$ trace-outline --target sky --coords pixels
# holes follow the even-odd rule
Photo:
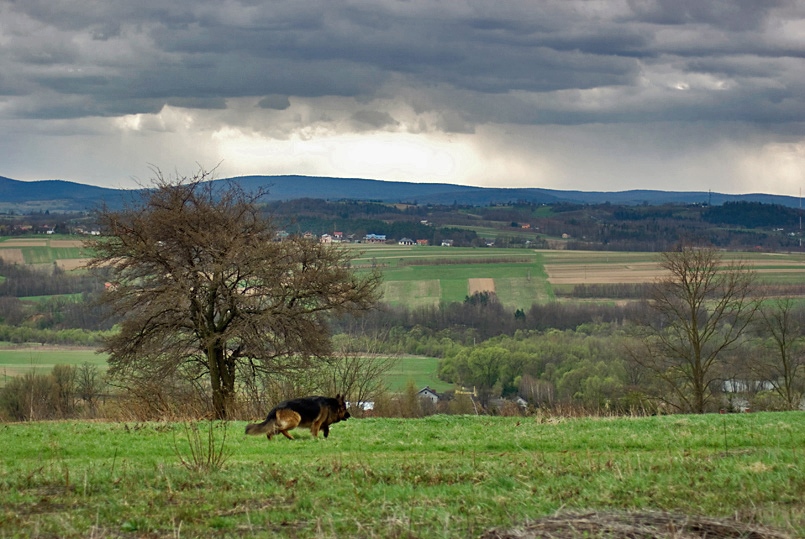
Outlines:
[[[156,171],[186,177],[204,168],[220,177],[293,174],[502,187],[528,187],[592,191],[646,189],[799,195],[805,183],[805,2],[796,0],[185,0],[0,0],[0,176],[21,180],[59,179],[123,189],[149,183]]]

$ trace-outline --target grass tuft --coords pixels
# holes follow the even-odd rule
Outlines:
[[[199,422],[183,422],[184,440],[187,444],[187,453],[181,450],[174,431],[173,444],[175,453],[181,465],[191,471],[207,473],[221,471],[230,455],[226,448],[226,442],[228,427],[228,421],[218,422],[209,421],[206,430],[199,429]],[[221,431],[220,442],[216,433],[217,429]]]

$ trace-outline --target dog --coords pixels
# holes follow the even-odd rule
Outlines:
[[[339,394],[334,398],[319,396],[311,396],[283,401],[271,410],[263,423],[248,424],[245,431],[247,435],[257,435],[265,433],[269,441],[275,434],[280,433],[290,440],[294,438],[287,432],[297,427],[309,427],[314,438],[318,438],[318,432],[322,432],[326,439],[329,435],[329,425],[345,420],[351,417],[346,407],[344,397]]]

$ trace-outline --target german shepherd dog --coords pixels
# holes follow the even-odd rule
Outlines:
[[[335,398],[314,396],[292,399],[280,403],[270,411],[265,422],[247,425],[245,431],[246,435],[257,435],[265,433],[270,441],[275,434],[280,433],[289,439],[293,439],[288,431],[298,427],[309,427],[313,436],[317,438],[320,430],[326,439],[329,434],[329,425],[350,418],[343,395],[338,394]]]

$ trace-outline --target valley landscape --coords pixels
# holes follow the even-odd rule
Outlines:
[[[805,2],[643,0],[263,2],[0,1],[0,538],[70,539],[256,538],[321,539],[805,539],[805,257],[802,196],[805,144]],[[272,437],[245,435],[261,420],[288,429]]]
[[[554,375],[547,369],[542,384],[552,384],[551,399],[514,414],[475,415],[479,408],[430,415],[421,410],[406,418],[356,417],[334,426],[328,440],[314,440],[305,430],[294,431],[297,440],[244,438],[242,420],[218,422],[176,417],[146,420],[116,410],[116,421],[66,419],[5,424],[1,443],[3,507],[0,531],[6,537],[164,536],[343,537],[510,537],[507,530],[529,528],[548,515],[574,524],[636,518],[660,522],[667,518],[708,519],[707,523],[755,537],[805,536],[805,509],[798,495],[805,482],[801,451],[805,438],[798,412],[772,411],[748,414],[666,415],[662,409],[618,404],[626,397],[605,388],[624,365],[617,351],[624,338],[620,322],[606,322],[608,314],[642,304],[647,286],[666,276],[657,251],[618,251],[590,240],[578,216],[599,211],[586,205],[575,206],[565,235],[556,220],[568,207],[499,205],[418,211],[414,206],[371,202],[350,206],[354,212],[388,210],[384,220],[332,219],[325,211],[307,213],[292,203],[294,220],[284,221],[282,205],[275,214],[289,231],[315,230],[315,238],[337,229],[352,230],[355,238],[384,226],[408,226],[414,241],[429,233],[428,242],[403,246],[388,232],[386,243],[344,242],[356,273],[380,271],[384,313],[376,324],[396,324],[395,365],[383,375],[389,396],[427,387],[448,394],[462,387],[443,373],[443,363],[476,349],[534,347],[530,357],[556,354]],[[95,352],[105,330],[70,329],[61,307],[86,301],[86,293],[68,292],[14,297],[34,315],[4,329],[7,338],[0,345],[0,387],[27,376],[48,376],[60,364],[106,371],[106,355]],[[700,227],[713,238],[732,238],[721,252],[723,264],[743,260],[756,274],[757,289],[805,303],[805,258],[789,221],[782,227]],[[0,262],[50,275],[84,275],[90,254],[76,228],[91,230],[91,214],[33,214],[50,228],[0,237]],[[484,311],[496,320],[511,317],[520,336],[485,336]],[[785,249],[735,248],[734,238],[749,235],[758,243],[791,238]],[[400,319],[435,316],[443,326],[401,325]],[[499,391],[523,391],[522,382],[498,381]],[[448,321],[456,315],[481,326],[460,328]],[[546,313],[547,326],[529,326],[542,308]],[[656,212],[678,211],[689,216],[690,207],[664,207]],[[593,525],[584,536],[611,537]],[[5,223],[26,222],[23,213],[5,218]],[[560,359],[564,353],[548,347],[565,347],[576,359]],[[326,208],[344,208],[344,202],[330,202]]]

